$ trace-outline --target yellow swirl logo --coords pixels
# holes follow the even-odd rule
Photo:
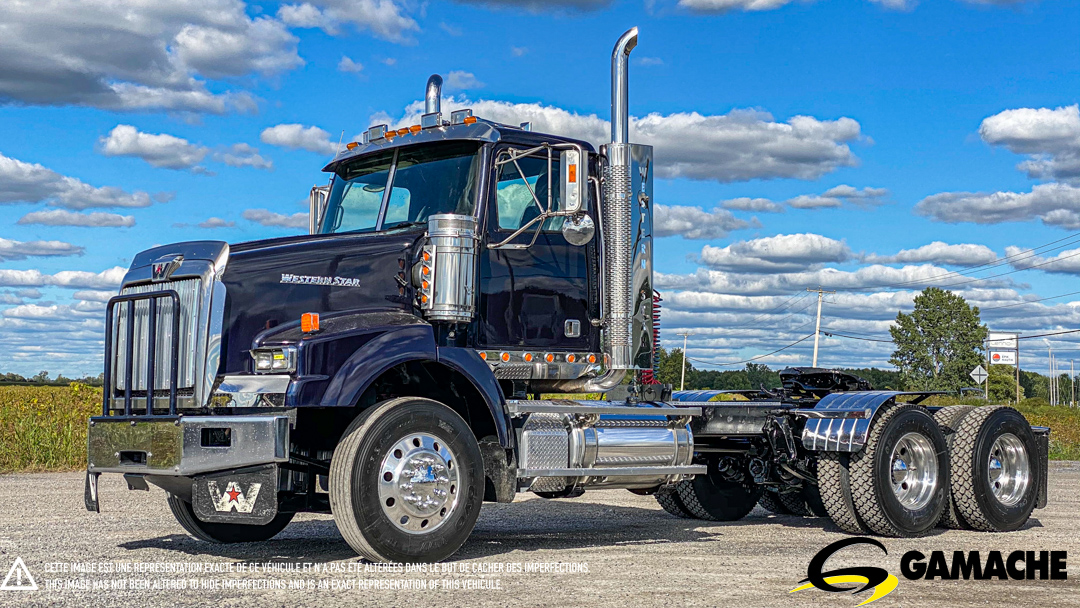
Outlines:
[[[861,537],[851,537],[832,543],[818,552],[808,565],[807,577],[801,581],[802,585],[793,589],[789,593],[815,588],[826,592],[858,594],[873,588],[873,594],[856,606],[862,606],[878,600],[892,592],[898,586],[898,578],[882,568],[870,567],[850,567],[827,571],[823,571],[825,563],[833,554],[846,547],[857,544],[869,544],[879,547],[887,556],[887,549],[877,540]],[[854,584],[857,586],[837,586]]]

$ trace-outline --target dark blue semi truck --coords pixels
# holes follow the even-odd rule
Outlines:
[[[738,520],[759,503],[778,512],[829,517],[845,531],[897,536],[921,535],[939,525],[986,530],[1016,530],[1045,499],[1047,429],[1031,428],[1015,410],[1005,407],[924,409],[926,394],[872,391],[857,379],[819,369],[787,370],[782,391],[751,391],[734,401],[715,401],[717,392],[672,394],[653,380],[655,311],[652,272],[653,163],[651,146],[628,143],[627,68],[638,30],[632,28],[619,39],[612,56],[612,141],[596,150],[590,143],[485,120],[467,111],[441,112],[439,76],[429,79],[421,123],[395,130],[375,125],[326,165],[331,184],[312,189],[310,234],[241,244],[207,241],[163,245],[137,255],[106,315],[104,411],[89,421],[86,508],[99,511],[98,475],[123,473],[130,489],[164,488],[176,519],[192,535],[213,543],[269,540],[299,512],[331,512],[344,538],[361,556],[374,561],[437,561],[453,554],[470,535],[483,501],[510,502],[519,491],[550,498],[579,496],[584,490],[621,488],[652,496],[675,516]]]

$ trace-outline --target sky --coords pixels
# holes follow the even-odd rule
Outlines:
[[[630,71],[631,140],[655,146],[656,283],[663,296],[662,339],[665,347],[682,346],[678,332],[690,332],[688,355],[701,368],[736,369],[747,359],[773,366],[810,365],[816,296],[805,289],[823,287],[822,330],[847,336],[822,336],[819,366],[889,367],[888,326],[922,288],[933,285],[951,289],[979,307],[990,329],[1032,335],[1077,329],[1080,319],[1080,4],[1070,0],[490,0],[486,1],[322,0],[291,2],[227,0],[6,0],[0,11],[0,372],[96,374],[101,370],[104,302],[115,293],[134,253],[158,244],[201,238],[237,242],[306,232],[307,190],[329,179],[320,170],[338,149],[374,123],[416,123],[428,74],[444,77],[444,108],[472,107],[478,116],[602,143],[609,136],[609,57],[616,38],[632,25],[641,28]],[[1048,345],[1060,352],[1059,362],[1080,355],[1080,333],[1021,341],[1021,367],[1046,371]]]

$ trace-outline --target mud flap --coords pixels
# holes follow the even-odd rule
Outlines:
[[[193,508],[196,516],[203,522],[214,523],[232,523],[252,525],[269,524],[278,514],[278,469],[275,464],[213,473],[195,477],[192,483]]]
[[[1035,508],[1040,509],[1045,508],[1048,502],[1049,450],[1049,441],[1050,429],[1045,427],[1032,427],[1038,448],[1038,462],[1033,465],[1040,469],[1040,474],[1041,483],[1038,489],[1037,500]]]
[[[84,503],[87,510],[91,512],[100,513],[100,507],[98,499],[98,478],[101,474],[87,471],[84,489]]]

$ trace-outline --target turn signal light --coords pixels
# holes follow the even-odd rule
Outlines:
[[[303,333],[317,332],[320,328],[319,313],[303,313],[301,320],[301,328]]]

